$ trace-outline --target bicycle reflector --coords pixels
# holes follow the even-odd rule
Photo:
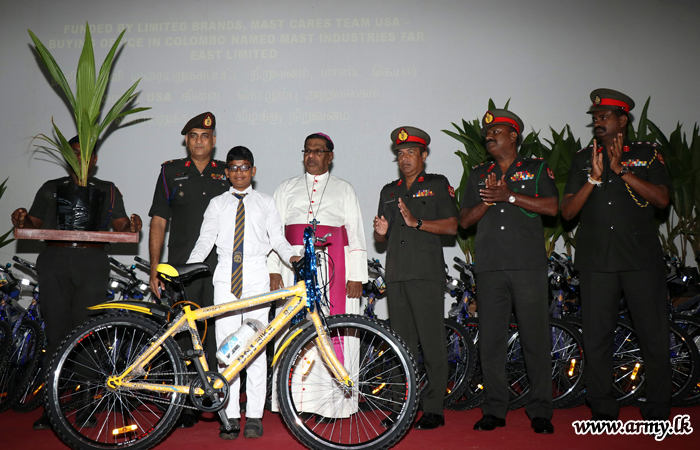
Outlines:
[[[641,363],[637,362],[634,367],[633,371],[630,378],[631,380],[635,380],[636,378],[641,365],[639,364]]]
[[[301,371],[302,375],[307,375],[307,374],[311,368],[315,359],[316,353],[315,349],[312,349],[304,356]]]
[[[570,368],[569,366],[568,376],[571,377],[574,375],[574,370],[576,365],[576,361],[573,357],[570,362]]]
[[[129,425],[124,427],[113,429],[112,434],[116,436],[117,435],[129,433],[137,430],[138,426],[134,424],[135,425]]]

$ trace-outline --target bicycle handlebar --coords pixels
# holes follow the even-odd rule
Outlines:
[[[29,269],[35,273],[37,273],[37,270],[35,266],[31,263],[18,256],[14,255],[12,259],[18,264]]]

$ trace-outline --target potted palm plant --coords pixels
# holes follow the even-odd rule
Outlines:
[[[42,61],[56,83],[62,90],[70,105],[78,132],[79,150],[72,148],[68,141],[52,119],[52,124],[56,139],[41,133],[36,137],[48,143],[48,150],[59,152],[77,177],[77,186],[70,182],[68,189],[57,193],[58,225],[58,229],[78,229],[86,231],[95,231],[97,222],[96,218],[101,210],[100,199],[88,185],[88,178],[96,142],[101,134],[111,123],[128,115],[150,109],[145,107],[127,109],[127,105],[137,96],[134,92],[140,80],[135,82],[114,104],[100,122],[100,117],[114,57],[125,31],[120,34],[111,48],[97,74],[89,24],[86,21],[84,45],[77,65],[75,94],[71,89],[63,72],[49,51],[32,31],[28,30],[30,36]],[[80,216],[72,216],[64,213],[72,211]],[[94,212],[86,215],[85,210]]]

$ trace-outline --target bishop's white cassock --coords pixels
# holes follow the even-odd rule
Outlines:
[[[324,226],[337,227],[344,227],[347,234],[347,244],[344,249],[345,280],[366,283],[368,279],[366,243],[359,203],[353,188],[349,183],[326,172],[321,175],[304,174],[284,181],[275,192],[274,198],[283,223],[287,230],[287,237],[297,254],[302,254],[302,245],[293,245],[301,242],[301,236],[289,236],[290,226],[294,226],[294,233],[298,234],[301,227],[316,224],[320,231]],[[319,355],[311,370],[305,377],[316,382],[321,377],[328,385],[328,389],[323,389],[315,399],[307,393],[304,399],[294,399],[299,410],[318,414],[327,417],[342,417],[351,414],[356,409],[356,402],[335,402],[327,398],[334,382]],[[359,351],[359,342],[355,339],[345,338],[343,343],[338,344],[345,350],[341,360],[351,374],[357,372],[357,362]],[[285,286],[291,286],[294,282],[294,274],[287,266],[281,263],[276,253],[272,252],[268,259],[268,272],[281,274]],[[329,293],[329,299],[337,313],[360,314],[360,299],[342,298],[333,298]],[[321,274],[330,272],[319,260],[319,284],[324,284],[329,280]],[[273,410],[277,410],[277,401],[276,390],[273,384]],[[344,310],[337,311],[338,306],[345,300]],[[337,273],[339,262],[333,261]],[[340,238],[339,232],[335,232],[333,238]],[[323,237],[322,232],[318,232],[318,237]]]

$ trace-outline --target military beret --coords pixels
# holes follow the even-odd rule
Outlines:
[[[610,89],[601,88],[593,90],[590,95],[590,98],[593,104],[592,105],[587,112],[589,114],[597,111],[610,110],[622,110],[628,113],[634,108],[635,104],[631,98],[620,92]]]
[[[421,129],[414,127],[407,126],[403,127],[399,127],[392,131],[391,135],[391,139],[394,145],[394,149],[408,148],[413,147],[421,146],[425,148],[429,145],[431,140],[429,135]]]
[[[506,125],[512,127],[521,138],[524,127],[522,120],[515,114],[505,109],[494,109],[486,112],[482,119],[482,123],[481,132],[482,136],[485,136],[489,128],[496,125]]]
[[[190,119],[184,127],[181,132],[182,135],[186,135],[190,130],[194,128],[205,129],[215,129],[216,124],[216,120],[214,115],[210,112],[204,112]]]

